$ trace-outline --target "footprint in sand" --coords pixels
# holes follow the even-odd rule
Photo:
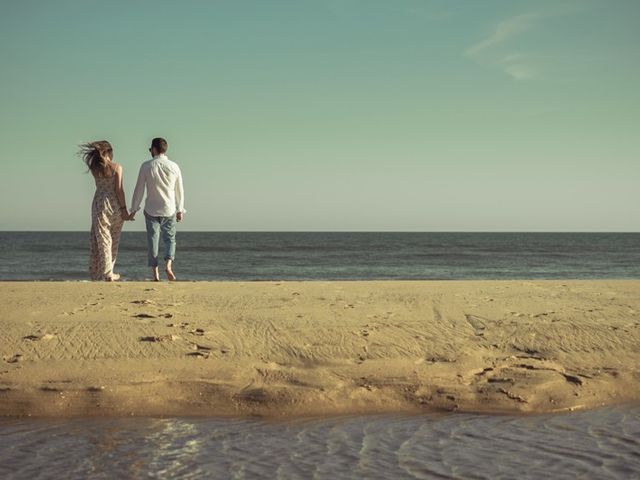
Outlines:
[[[3,360],[7,363],[17,363],[23,361],[24,359],[23,355],[19,353],[17,353],[10,357],[3,357]]]
[[[199,344],[192,344],[194,348],[194,349],[202,351],[211,351],[212,349],[212,347],[207,346]]]
[[[212,347],[196,343],[191,343],[191,346],[195,351],[187,353],[186,355],[197,358],[201,358],[205,359],[211,356]]]
[[[203,336],[205,333],[204,329],[200,328],[196,328],[196,329],[190,331],[191,334],[199,336]]]
[[[167,327],[184,329],[185,328],[190,324],[187,322],[181,322],[179,323],[173,323],[167,324]]]
[[[47,341],[52,339],[55,338],[55,334],[50,334],[46,333],[48,334],[36,334],[28,335],[23,337],[23,340],[35,341],[39,341],[43,340]]]
[[[152,336],[147,336],[141,337],[140,336],[139,341],[146,342],[162,342],[179,340],[180,338],[179,336],[170,334],[166,334],[168,335]]]
[[[455,357],[444,354],[440,354],[436,353],[425,358],[426,361],[432,363],[452,363],[456,362],[457,359]]]
[[[161,313],[157,315],[150,314],[150,313],[149,313],[144,312],[133,315],[134,318],[143,318],[147,319],[152,318],[173,318],[174,314],[170,313]]]
[[[465,314],[465,317],[468,323],[473,329],[476,336],[483,336],[485,331],[486,327],[485,323],[478,317],[470,314]]]
[[[555,311],[544,311],[546,312],[541,312],[537,314],[529,314],[529,317],[532,318],[538,318],[550,315],[551,314],[555,313]]]
[[[201,351],[197,350],[199,351],[191,352],[190,352],[185,355],[197,358],[205,358],[203,359],[209,358],[210,354],[210,352],[205,351]]]
[[[142,300],[135,300],[130,303],[134,304],[145,305],[154,304],[155,302],[151,300],[144,299]]]

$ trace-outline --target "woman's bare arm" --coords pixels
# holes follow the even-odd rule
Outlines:
[[[123,187],[123,170],[121,165],[117,164],[115,166],[115,188],[118,201],[121,213],[123,218],[127,220],[129,219],[129,215],[128,211],[126,207],[126,202],[125,195]]]

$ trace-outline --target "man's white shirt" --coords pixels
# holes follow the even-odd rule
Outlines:
[[[132,200],[131,212],[136,212],[140,209],[145,189],[147,193],[144,211],[151,216],[172,216],[177,212],[185,213],[183,183],[180,167],[163,154],[161,154],[145,162],[141,165]]]

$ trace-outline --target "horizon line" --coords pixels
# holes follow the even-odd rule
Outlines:
[[[640,230],[180,230],[179,233],[628,233],[626,234],[640,233]],[[89,230],[0,230],[1,233],[89,233]],[[121,233],[145,233],[145,230],[129,230]]]

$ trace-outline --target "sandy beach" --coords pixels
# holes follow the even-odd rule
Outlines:
[[[421,412],[435,410],[474,412],[548,412],[581,409],[640,400],[640,281],[441,281],[265,282],[103,283],[49,282],[4,282],[0,284],[0,400],[0,416],[51,416],[207,415],[284,417],[383,412]]]

